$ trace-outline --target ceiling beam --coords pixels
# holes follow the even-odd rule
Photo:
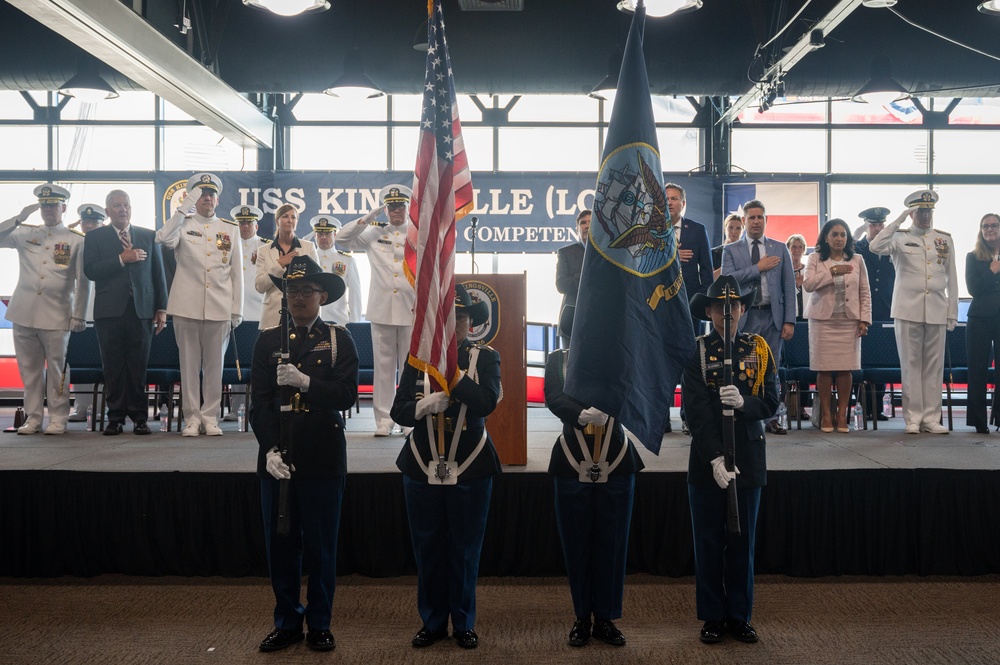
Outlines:
[[[7,0],[11,4],[151,92],[165,99],[203,124],[244,147],[272,148],[274,123],[257,109],[253,104],[160,34],[129,8],[117,0]]]
[[[863,0],[840,0],[827,14],[802,35],[796,43],[776,62],[767,69],[762,77],[764,81],[773,81],[776,74],[784,75],[811,52],[817,48],[814,43],[818,36],[815,31],[820,31],[823,38],[831,32],[857,8],[862,5]],[[759,88],[755,85],[739,97],[720,119],[720,122],[731,122],[760,95]]]

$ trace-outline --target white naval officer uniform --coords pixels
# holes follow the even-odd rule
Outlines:
[[[403,272],[404,252],[409,222],[396,226],[385,224],[366,225],[360,219],[345,224],[335,239],[335,246],[350,251],[366,251],[370,263],[371,281],[365,316],[371,322],[374,362],[373,408],[376,426],[387,425],[391,430],[392,422],[389,416],[396,390],[396,372],[401,372],[408,355],[416,293]]]
[[[255,285],[256,275],[256,264],[260,249],[268,246],[269,241],[257,235],[242,241],[243,306],[243,321],[261,321],[263,295],[257,292]]]
[[[255,278],[255,288],[257,292],[263,295],[259,329],[263,330],[280,324],[280,313],[282,293],[269,276],[273,276],[280,279],[284,275],[285,269],[278,263],[281,253],[277,240],[273,240],[258,251]],[[297,242],[299,246],[297,255],[309,257],[316,261],[316,248],[313,243],[295,237],[293,244]]]
[[[895,269],[896,277],[891,309],[901,364],[903,414],[906,424],[924,428],[939,424],[941,416],[943,371],[947,330],[955,327],[958,315],[958,287],[955,248],[951,235],[933,228],[924,231],[914,226],[900,231],[901,219],[886,225],[870,243],[870,248],[874,253],[890,257]]]
[[[92,285],[83,272],[84,235],[68,229],[63,223],[52,226],[17,225],[17,216],[0,224],[0,247],[17,249],[19,259],[19,277],[5,316],[13,325],[13,339],[19,370],[24,387],[24,407],[28,423],[34,423],[36,428],[42,424],[45,398],[49,401],[49,424],[66,424],[69,413],[69,376],[63,376],[72,318],[84,322]],[[45,373],[46,364],[49,368],[48,382]]]
[[[361,286],[359,273],[355,259],[350,254],[339,250],[334,247],[324,250],[317,247],[317,261],[324,271],[339,275],[344,281],[347,288],[346,294],[335,302],[324,305],[321,309],[321,318],[326,321],[333,322],[343,325],[349,322],[361,322]]]
[[[237,224],[217,217],[206,218],[196,213],[186,216],[179,210],[156,232],[156,240],[166,247],[174,250],[177,267],[168,298],[167,313],[173,317],[181,365],[182,395],[186,424],[217,425],[221,402],[223,359],[229,340],[230,327],[242,321],[243,303],[242,243]]]

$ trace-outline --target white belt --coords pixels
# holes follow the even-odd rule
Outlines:
[[[614,462],[609,464],[606,459],[613,430],[616,424],[615,419],[610,417],[605,427],[605,433],[602,445],[600,459],[594,460],[580,428],[573,428],[584,460],[577,462],[571,452],[563,434],[560,434],[559,440],[564,453],[570,465],[578,468],[579,472],[578,478],[580,482],[597,483],[606,483],[610,474],[620,465],[624,458],[628,444],[627,441],[623,440],[621,449]]]

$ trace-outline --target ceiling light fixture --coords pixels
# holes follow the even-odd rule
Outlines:
[[[58,89],[58,93],[68,97],[73,97],[84,103],[95,103],[108,99],[113,99],[119,97],[119,93],[112,88],[98,73],[96,61],[89,58],[81,58],[78,67],[77,73]]]
[[[879,56],[872,60],[870,67],[870,77],[868,82],[851,97],[852,101],[863,103],[872,103],[882,106],[886,106],[893,102],[901,101],[910,97],[910,93],[900,84],[892,78],[891,71],[892,65],[888,56]]]
[[[645,4],[647,17],[664,17],[670,15],[690,12],[699,9],[703,6],[703,0],[646,0]],[[619,0],[617,7],[619,11],[629,13],[634,13],[637,2],[637,0]]]
[[[862,5],[867,8],[886,8],[891,7],[897,4],[898,0],[862,0]]]
[[[275,14],[288,17],[297,15],[308,12],[323,11],[330,8],[330,3],[326,0],[243,0],[243,4],[250,7],[267,10]]]
[[[412,48],[417,51],[425,53],[429,50],[428,35],[428,20],[426,18],[415,32],[412,42]]]
[[[978,5],[978,11],[986,14],[995,15],[1000,15],[1000,0],[988,0]]]
[[[345,55],[344,73],[328,88],[324,92],[328,95],[349,100],[358,100],[376,98],[385,94],[374,81],[365,74],[363,55],[359,49],[353,48]]]

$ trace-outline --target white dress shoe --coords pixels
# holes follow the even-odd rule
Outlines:
[[[40,429],[41,423],[34,420],[30,419],[17,429],[17,434],[22,435],[28,435],[37,433]]]
[[[403,427],[402,430],[402,434],[405,438],[405,436],[409,436],[413,429],[412,427]]]
[[[215,423],[206,423],[202,426],[204,427],[204,431],[207,436],[220,436],[223,434],[223,430]]]
[[[65,422],[50,422],[48,426],[44,429],[44,434],[49,435],[60,435],[66,433],[67,426]]]
[[[88,416],[91,412],[90,407],[84,412],[75,411],[68,416],[68,422],[85,422]]]
[[[927,433],[936,434],[948,434],[949,432],[948,428],[938,423],[926,423],[921,426],[920,430]]]
[[[187,424],[183,429],[181,433],[183,437],[195,437],[199,435],[200,423],[196,422],[192,422]]]
[[[390,436],[391,432],[391,428],[388,424],[383,424],[378,426],[374,433],[374,437],[385,437]]]
[[[905,425],[904,433],[909,434],[918,434],[920,430],[919,426],[916,424],[909,423]]]

